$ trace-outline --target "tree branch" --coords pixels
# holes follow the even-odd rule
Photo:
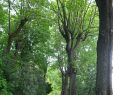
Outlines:
[[[19,25],[15,31],[11,33],[8,33],[8,40],[6,48],[5,52],[6,50],[6,53],[9,53],[10,51],[11,45],[15,37],[17,37],[21,30],[24,26],[25,24],[28,20],[29,19],[25,18],[21,20],[20,19],[20,24]]]

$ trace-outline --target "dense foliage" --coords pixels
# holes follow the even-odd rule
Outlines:
[[[73,44],[78,44],[74,51],[76,51],[73,67],[76,71],[76,80],[77,86],[76,90],[78,95],[95,95],[96,70],[96,46],[98,34],[98,12],[94,0],[1,0],[0,3],[0,95],[62,95],[61,91],[62,93],[63,71],[65,74],[69,64],[67,63],[68,58],[66,50],[66,39],[63,35],[61,31],[65,34],[65,27],[67,26],[69,30],[69,35],[73,35],[68,39],[74,39]]]

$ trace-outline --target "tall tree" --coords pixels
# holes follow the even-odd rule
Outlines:
[[[111,26],[112,28],[111,24],[112,10],[112,0],[95,0],[98,7],[99,13],[99,20],[100,18],[99,22],[100,26],[99,24],[99,35],[97,45],[97,71],[96,86],[96,95],[112,95],[112,91],[111,87],[112,89],[111,76],[112,76],[111,73],[112,68],[110,67],[112,67],[111,60],[112,62],[111,55],[112,57],[111,52],[112,52],[111,49],[111,28],[112,30]]]
[[[50,25],[49,20],[49,12],[46,10],[44,9],[47,9],[47,6],[45,6],[47,2],[46,1],[42,2],[42,0],[36,3],[36,0],[31,0],[29,3],[28,0],[13,0],[15,1],[9,0],[11,2],[7,2],[7,5],[9,4],[11,6],[8,6],[7,7],[9,11],[7,14],[7,16],[5,19],[8,19],[6,23],[9,23],[9,27],[10,32],[5,31],[5,29],[3,26],[3,30],[6,36],[4,47],[2,47],[2,50],[4,50],[2,54],[3,57],[2,58],[3,63],[2,66],[3,75],[5,78],[8,84],[8,87],[4,87],[14,94],[15,95],[44,95],[50,92],[51,91],[47,89],[47,92],[46,90],[46,86],[49,87],[51,87],[45,81],[47,68],[48,62],[47,64],[47,59],[49,55],[49,50],[47,46],[48,46],[48,41],[50,37],[49,26]],[[2,2],[5,2],[4,4],[6,4],[6,2],[5,0]],[[1,87],[0,90],[4,88],[2,87]],[[2,37],[1,35],[0,38]],[[8,18],[7,17],[9,17],[9,19]],[[1,47],[1,43],[0,45]],[[0,68],[1,70],[1,66]]]
[[[63,68],[61,69],[62,77],[62,90],[61,95],[76,95],[76,90],[77,86],[76,83],[76,79],[77,71],[75,66],[75,62],[77,58],[77,49],[82,41],[85,41],[87,37],[90,33],[91,32],[90,28],[92,28],[92,24],[94,20],[96,10],[95,7],[90,8],[91,3],[88,1],[82,0],[82,3],[81,1],[77,1],[73,0],[72,1],[66,0],[56,0],[57,11],[54,7],[54,10],[56,13],[58,19],[57,19],[59,30],[61,34],[65,41],[66,45],[65,49],[67,56],[67,65],[65,69]],[[90,19],[86,17],[90,15],[94,15],[90,18]],[[89,13],[90,11],[90,14]]]

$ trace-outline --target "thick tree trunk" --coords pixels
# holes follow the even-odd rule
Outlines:
[[[111,48],[111,12],[112,4],[112,0],[96,0],[97,5],[99,10],[99,17],[100,21],[99,25],[100,23],[99,28],[99,35],[97,45],[97,70],[96,85],[96,95],[112,95],[111,76],[112,65],[111,60],[112,60],[111,57],[111,51],[112,53]]]

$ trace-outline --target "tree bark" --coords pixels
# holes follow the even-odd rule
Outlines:
[[[73,72],[70,77],[70,94],[68,95],[76,95],[76,74],[77,73]]]
[[[74,57],[75,53],[73,48],[71,48],[73,47],[69,48],[68,53],[68,61],[69,67],[68,72],[70,81],[69,79],[69,95],[76,95],[76,74],[74,66]]]
[[[96,0],[97,6],[98,6],[99,14],[99,35],[97,45],[97,69],[96,84],[96,95],[112,95],[112,87],[111,79],[112,73],[111,74],[112,67],[111,69],[112,65],[111,60],[112,62],[111,55],[111,51],[112,53],[111,48],[111,23],[112,7],[112,0]]]
[[[62,88],[61,95],[68,95],[68,90],[69,90],[68,86],[68,82],[69,80],[67,75],[66,74],[62,74]]]
[[[67,42],[67,46],[69,47],[66,48],[68,57],[68,67],[67,71],[69,79],[69,85],[68,83],[69,87],[69,94],[67,95],[76,95],[76,71],[74,67],[75,55],[74,48],[69,45],[68,44]]]

